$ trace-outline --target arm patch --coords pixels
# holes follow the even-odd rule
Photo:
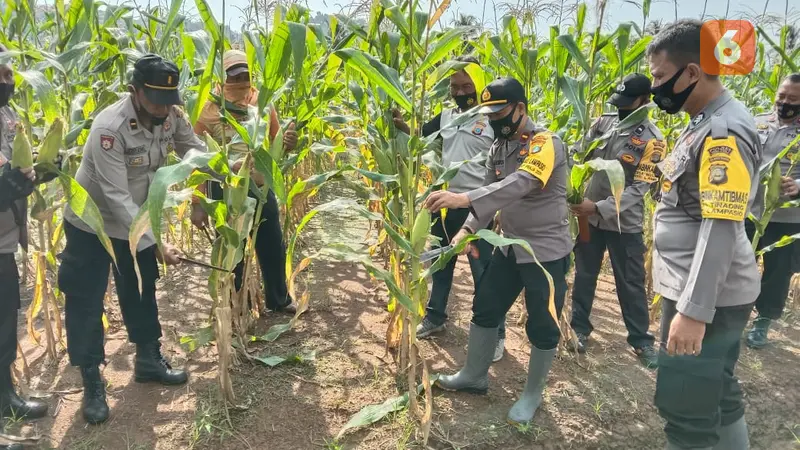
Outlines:
[[[703,219],[718,219],[738,221],[742,221],[746,216],[751,184],[751,179],[749,171],[741,156],[734,136],[720,139],[706,138],[702,151],[699,174],[699,184],[701,211]]]
[[[555,149],[552,135],[544,133],[539,133],[531,139],[527,156],[518,169],[528,173],[541,181],[542,185],[546,185],[552,173],[555,163]]]
[[[634,176],[634,181],[653,183],[657,181],[659,177],[656,165],[663,159],[666,154],[666,140],[651,139],[648,142],[639,165]]]

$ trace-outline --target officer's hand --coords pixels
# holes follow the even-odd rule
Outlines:
[[[161,262],[167,265],[175,265],[180,263],[179,254],[179,250],[174,246],[165,242],[163,245],[163,249],[156,248],[156,256],[159,262]]]
[[[432,213],[446,208],[451,209],[458,209],[470,207],[470,201],[467,195],[463,193],[459,194],[443,190],[433,192],[428,196],[423,205],[423,207],[429,209]]]
[[[298,135],[295,129],[295,124],[296,123],[292,122],[284,133],[283,137],[283,141],[284,149],[288,151],[294,150],[297,144],[298,140]]]
[[[206,228],[208,225],[208,215],[204,209],[198,204],[193,204],[192,207],[190,220],[194,226],[200,229]]]
[[[36,174],[33,169],[34,168],[27,168],[25,169],[18,169],[22,175],[30,181],[34,181],[36,178]]]
[[[467,237],[470,233],[467,229],[463,228],[451,239],[450,244],[455,248],[461,241]],[[469,255],[474,258],[478,258],[478,250],[476,246],[471,242],[466,245],[466,246],[461,253],[463,255]]]
[[[677,313],[672,320],[669,331],[667,343],[667,352],[671,355],[699,355],[702,349],[702,341],[705,333],[706,325],[704,322],[696,320],[681,313]]]
[[[405,121],[401,112],[396,108],[392,109],[393,122],[396,128],[401,131],[405,132],[406,134],[410,134],[410,127]]]
[[[573,214],[578,217],[588,217],[593,215],[597,213],[597,208],[595,203],[585,198],[581,203],[569,206]]]
[[[781,187],[783,195],[789,196],[790,197],[794,197],[800,194],[800,187],[794,179],[790,177],[783,176],[781,179]]]

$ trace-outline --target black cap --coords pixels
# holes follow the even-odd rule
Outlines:
[[[629,106],[638,98],[645,95],[650,95],[651,83],[650,79],[645,75],[638,73],[634,73],[626,76],[621,84],[617,85],[613,94],[609,100],[608,103],[617,107],[625,107]]]
[[[524,88],[519,81],[514,78],[508,77],[502,77],[495,80],[486,86],[481,95],[480,100],[482,106],[479,108],[478,113],[487,114],[498,112],[510,104],[516,104],[520,102],[527,104],[528,100]]]
[[[180,75],[179,71],[176,65],[169,61],[165,60],[160,56],[153,54],[147,54],[141,58],[135,63],[133,75],[134,80],[141,84],[148,100],[155,104],[162,105],[182,105],[183,103],[180,97],[178,87]]]

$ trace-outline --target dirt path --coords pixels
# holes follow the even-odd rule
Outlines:
[[[210,305],[205,286],[207,273],[201,268],[183,267],[162,276],[159,296],[166,355],[176,364],[192,371],[188,386],[169,388],[132,382],[134,347],[129,343],[116,305],[109,309],[110,328],[106,338],[108,395],[112,411],[111,420],[103,426],[87,427],[80,416],[80,377],[61,352],[57,361],[51,361],[25,336],[22,347],[35,375],[30,386],[39,391],[60,392],[50,399],[52,417],[29,424],[10,424],[9,429],[45,436],[39,448],[88,449],[387,449],[422,448],[415,440],[413,424],[402,411],[367,429],[349,433],[337,444],[332,439],[351,416],[367,404],[379,403],[396,394],[392,360],[384,355],[384,335],[387,318],[383,291],[369,282],[365,272],[355,265],[321,259],[314,262],[305,277],[311,293],[311,308],[296,328],[269,344],[253,344],[262,354],[283,355],[312,351],[317,355],[313,362],[282,365],[273,368],[242,363],[232,374],[241,410],[231,409],[228,421],[218,397],[214,345],[187,354],[178,344],[180,337],[204,327]],[[542,408],[530,428],[522,430],[505,425],[504,417],[524,385],[528,346],[523,327],[516,323],[523,306],[517,302],[510,314],[506,357],[490,369],[490,393],[484,397],[436,392],[430,449],[663,449],[662,423],[652,404],[655,374],[639,366],[627,345],[612,278],[604,275],[599,283],[593,318],[596,329],[584,369],[568,356],[555,362]],[[800,360],[800,315],[789,312],[772,335],[775,344],[759,352],[743,349],[738,372],[745,391],[753,449],[776,450],[800,448]],[[466,263],[459,262],[449,310],[450,320],[446,333],[422,343],[423,353],[435,371],[451,372],[464,361],[470,315],[471,283]],[[318,214],[305,233],[303,254],[311,254],[324,242],[362,243],[368,231],[365,223],[349,210]],[[274,314],[261,319],[253,335],[260,335],[274,324],[287,322],[288,317]]]

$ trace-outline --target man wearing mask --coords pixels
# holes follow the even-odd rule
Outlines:
[[[488,373],[497,337],[497,328],[523,288],[527,313],[526,333],[532,345],[527,380],[522,394],[508,414],[508,421],[515,424],[529,424],[541,402],[546,379],[556,353],[560,335],[558,323],[553,317],[550,308],[559,316],[567,289],[566,280],[573,244],[569,229],[567,200],[566,196],[568,169],[566,149],[558,136],[535,124],[527,115],[527,97],[521,84],[514,78],[499,78],[488,85],[481,94],[482,108],[478,111],[487,115],[496,137],[487,157],[484,186],[464,193],[445,191],[433,192],[423,205],[433,212],[442,208],[469,208],[471,212],[462,229],[451,241],[456,244],[488,223],[499,210],[503,236],[527,241],[543,268],[552,276],[554,305],[549,304],[550,289],[546,274],[527,251],[516,245],[496,249],[475,295],[465,364],[457,374],[440,376],[436,383],[441,389],[484,394],[488,391]],[[464,251],[472,251],[471,244]]]
[[[257,229],[256,254],[261,270],[267,309],[294,314],[296,307],[288,291],[285,270],[286,249],[281,228],[278,202],[274,193],[270,189]],[[246,54],[237,50],[228,50],[223,56],[223,67],[226,73],[226,79],[221,89],[221,96],[229,105],[227,110],[237,120],[243,121],[248,119],[248,107],[257,106],[259,93],[252,84],[248,66]],[[231,125],[223,124],[220,118],[220,105],[211,99],[204,107],[200,117],[194,128],[195,133],[202,136],[206,132],[221,145],[229,143],[237,133]],[[298,138],[292,122],[282,137],[285,150],[290,151],[296,147]],[[233,166],[233,171],[238,171],[248,147],[243,143],[229,145],[230,158],[236,158],[238,154],[242,159]],[[276,111],[272,107],[270,125],[270,142],[277,136],[280,125]],[[235,287],[239,291],[242,287],[245,260],[241,260],[235,269]],[[218,183],[210,182],[211,197],[218,200],[223,198],[223,191]],[[249,195],[255,198],[251,191]]]
[[[0,290],[2,294],[0,298],[0,418],[33,419],[45,417],[48,406],[42,402],[33,400],[25,401],[15,393],[11,372],[17,353],[17,329],[18,311],[20,307],[20,291],[18,270],[15,255],[19,244],[27,248],[27,206],[26,199],[34,190],[35,172],[31,169],[11,168],[12,154],[12,145],[16,131],[17,115],[9,105],[15,86],[13,70],[8,64],[0,64]],[[13,450],[21,450],[22,446],[18,444],[0,445],[0,449]],[[7,52],[4,46],[0,45],[0,53]]]
[[[136,382],[159,382],[165,385],[184,384],[189,378],[185,371],[173,369],[161,353],[159,340],[162,335],[156,300],[156,282],[159,277],[158,260],[170,266],[179,262],[179,251],[167,242],[159,249],[151,232],[145,234],[138,245],[137,258],[142,284],[140,290],[128,239],[131,224],[145,200],[156,171],[166,163],[168,154],[173,151],[183,158],[190,149],[206,151],[205,145],[193,132],[187,117],[176,105],[182,105],[178,89],[180,75],[176,65],[150,53],[135,62],[129,93],[97,115],[90,130],[76,179],[86,190],[98,207],[115,253],[116,265],[111,266],[112,261],[97,236],[68,206],[65,210],[64,228],[66,243],[59,271],[59,287],[64,292],[68,351],[71,364],[80,368],[84,387],[82,414],[87,423],[96,424],[107,421],[109,410],[99,364],[105,363],[102,318],[109,266],[112,268],[121,311],[130,341],[136,344],[134,375]],[[198,204],[192,216],[202,217]]]
[[[464,69],[450,75],[450,94],[458,107],[444,110],[422,127],[423,136],[428,136],[439,130],[442,141],[442,161],[444,167],[449,167],[455,163],[470,161],[460,167],[458,174],[448,183],[448,191],[461,193],[482,187],[485,169],[483,163],[494,140],[494,134],[485,115],[479,114],[466,123],[458,127],[448,127],[449,123],[463,113],[477,105],[478,101],[475,83]],[[444,330],[447,317],[446,310],[452,284],[457,258],[452,258],[445,267],[432,275],[432,287],[425,317],[417,329],[417,338],[424,338]],[[449,209],[443,219],[439,210],[433,212],[433,221],[432,234],[442,240],[436,245],[445,246],[450,244],[450,239],[456,235],[469,215],[469,208]],[[481,239],[476,245],[477,254],[467,254],[475,289],[491,259],[492,246]],[[498,338],[493,360],[498,362],[504,354],[505,328],[505,319],[498,328]],[[394,124],[402,131],[410,133],[409,127],[403,120],[398,110],[394,110]],[[479,64],[476,58],[462,55],[457,61],[473,64]],[[476,157],[482,161],[475,161]]]
[[[661,351],[659,355],[655,402],[660,414],[666,421],[667,449],[743,450],[749,448],[741,388],[734,373],[740,350],[740,339],[759,291],[759,275],[754,254],[745,232],[744,220],[756,195],[761,151],[753,116],[723,86],[718,76],[708,74],[700,64],[702,22],[695,20],[681,20],[667,27],[652,40],[647,49],[654,103],[669,114],[688,113],[691,122],[679,137],[673,150],[659,166],[663,175],[661,197],[654,216],[653,273],[655,291],[662,295]]]
[[[758,349],[768,345],[768,332],[772,321],[780,318],[783,312],[792,276],[800,270],[800,241],[796,241],[789,245],[773,249],[763,255],[764,268],[761,278],[761,291],[755,305],[758,315],[746,340],[749,347]],[[783,80],[776,95],[775,108],[773,112],[756,116],[756,125],[764,153],[762,161],[766,164],[770,162],[800,134],[800,73],[790,75]],[[800,209],[794,207],[775,210],[759,242],[759,248],[775,243],[783,237],[800,233]],[[792,164],[790,159],[800,150],[800,146],[788,152],[780,162],[782,176],[782,190],[786,200],[792,200],[800,196],[800,168],[795,167],[792,173],[787,173]],[[755,216],[760,218],[763,212],[764,185],[759,185],[759,192],[753,210]],[[755,233],[755,225],[747,220],[748,237],[752,240]]]
[[[590,180],[582,203],[572,206],[572,212],[580,217],[588,217],[590,236],[589,242],[578,242],[575,248],[576,273],[572,294],[573,307],[571,325],[577,336],[577,351],[584,353],[593,327],[590,320],[597,282],[605,252],[609,253],[623,319],[628,332],[628,342],[643,365],[649,368],[657,367],[657,353],[654,347],[654,336],[649,333],[649,313],[645,287],[644,257],[646,250],[643,239],[644,197],[652,183],[657,182],[656,165],[666,152],[666,144],[662,134],[646,115],[639,121],[629,124],[623,129],[618,129],[620,123],[638,108],[650,102],[650,80],[644,75],[636,73],[626,76],[608,102],[618,108],[618,114],[606,114],[599,118],[592,126],[585,142],[587,146],[594,140],[611,132],[607,140],[588,155],[586,161],[595,158],[619,161],[625,173],[625,188],[620,199],[619,218],[616,203],[608,178],[602,175],[593,176]]]

